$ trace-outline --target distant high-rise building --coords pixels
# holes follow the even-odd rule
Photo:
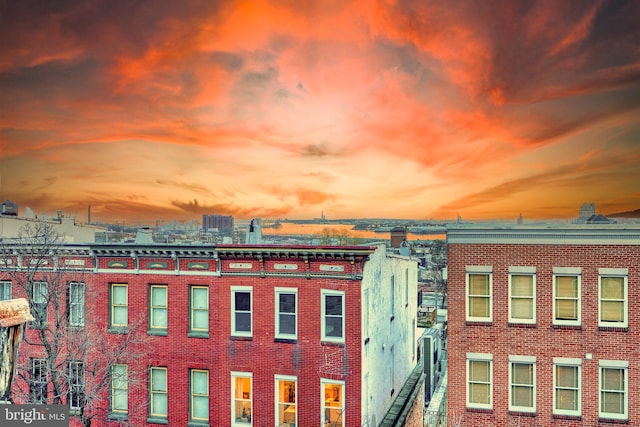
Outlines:
[[[234,221],[232,216],[227,216],[215,214],[204,214],[202,217],[202,227],[204,231],[208,231],[210,229],[216,229],[221,232],[226,232],[233,231],[234,225]]]

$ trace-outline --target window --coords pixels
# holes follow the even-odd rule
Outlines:
[[[275,379],[276,401],[276,426],[286,426],[286,427],[298,425],[297,420],[297,378],[288,376],[276,376]]]
[[[345,322],[344,315],[345,309],[344,292],[337,291],[321,290],[321,311],[322,315],[321,324],[321,339],[327,341],[344,342],[345,338],[344,333],[344,326]]]
[[[297,290],[290,288],[275,288],[276,308],[276,320],[275,318],[276,331],[275,338],[291,339],[297,339]]]
[[[190,332],[194,335],[208,336],[209,326],[209,290],[207,286],[190,286],[190,305],[191,309],[190,318]]]
[[[68,300],[69,310],[69,325],[79,327],[84,326],[85,320],[85,311],[84,307],[85,301],[85,287],[84,283],[74,282],[69,283],[69,296]]]
[[[534,324],[536,321],[536,296],[535,275],[525,273],[534,273],[536,268],[518,267],[509,267],[509,300],[510,304],[509,311],[509,322],[514,323],[521,323]]]
[[[7,300],[12,299],[12,283],[9,281],[0,281],[0,301],[3,300]]]
[[[582,359],[560,358],[554,358],[554,370],[553,385],[554,389],[553,404],[553,414],[581,416],[581,367]]]
[[[47,322],[48,291],[46,282],[34,282],[32,294],[33,312],[34,317],[36,326],[41,327],[46,326]]]
[[[627,269],[603,268],[599,270],[599,326],[608,327],[627,327],[628,323],[627,306]]]
[[[251,287],[232,287],[232,320],[231,318],[232,335],[252,337],[252,291]]]
[[[553,309],[553,323],[560,325],[581,325],[581,284],[580,275],[554,275],[554,279],[553,296],[554,300]]]
[[[536,396],[535,389],[536,385],[535,372],[535,357],[525,356],[509,356],[510,365],[509,376],[510,387],[509,392],[509,410],[513,411],[530,412],[535,412],[536,408]]]
[[[166,419],[168,415],[167,386],[167,367],[150,367],[150,418],[157,418]]]
[[[157,333],[166,334],[168,323],[168,289],[167,285],[151,285],[149,289],[150,295],[149,302],[150,306],[149,321],[149,328],[151,333]]]
[[[237,426],[245,426],[252,425],[252,400],[253,396],[252,391],[252,373],[231,372],[231,384],[232,388],[231,392],[232,398],[232,425]]]
[[[110,319],[111,323],[110,327],[117,329],[126,329],[128,325],[128,284],[111,284],[111,302]]]
[[[321,425],[328,427],[342,427],[346,425],[345,420],[345,408],[344,399],[345,393],[343,381],[336,381],[323,379],[321,380],[322,402],[322,420]]]
[[[190,420],[196,422],[201,422],[208,423],[209,417],[209,372],[206,370],[202,370],[192,369],[190,372]]]
[[[30,361],[30,379],[29,383],[30,395],[30,401],[33,403],[47,403],[48,391],[47,393],[48,381],[48,372],[46,359],[31,358]]]
[[[493,358],[491,354],[467,353],[467,407],[490,409],[492,408],[492,362]]]
[[[467,321],[483,321],[488,322],[492,321],[492,278],[490,273],[481,271],[487,269],[482,267],[478,268],[467,267]]]
[[[79,412],[84,405],[84,391],[85,387],[84,370],[84,366],[82,362],[76,361],[70,361],[68,367],[69,375],[68,403],[72,412]]]
[[[111,412],[115,414],[120,414],[124,415],[128,413],[128,366],[124,364],[116,364],[112,366],[111,379]]]
[[[628,362],[624,361],[600,361],[600,390],[599,415],[601,418],[618,419],[627,419],[628,403],[627,389],[628,389],[627,378]]]

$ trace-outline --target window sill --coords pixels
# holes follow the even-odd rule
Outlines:
[[[628,327],[603,326],[598,326],[598,331],[611,332],[628,332]]]
[[[582,330],[582,325],[571,325],[557,324],[553,324],[552,327],[552,329],[556,329],[575,330]]]
[[[186,335],[190,338],[202,338],[207,339],[210,337],[208,332],[201,332],[195,331],[191,331]]]
[[[297,339],[293,338],[274,338],[274,342],[277,343],[293,344],[297,344]]]
[[[168,425],[168,419],[166,418],[160,418],[148,417],[147,419],[147,423],[154,424],[159,424]]]
[[[235,341],[252,341],[254,337],[250,336],[236,336],[232,335],[231,337],[230,335],[230,340]]]
[[[109,327],[108,330],[109,333],[120,334],[128,334],[128,328]]]
[[[526,411],[510,410],[509,409],[508,414],[508,415],[520,417],[537,417],[538,413],[534,411],[532,412]]]
[[[537,328],[537,324],[535,323],[522,323],[512,322],[508,322],[508,327],[523,328],[528,328],[533,329]]]
[[[468,412],[481,413],[492,413],[494,412],[493,408],[482,408],[470,407],[466,407],[466,411]]]
[[[557,414],[552,414],[552,418],[557,419],[567,420],[574,421],[581,421],[583,416],[579,415]]]
[[[623,419],[609,418],[603,417],[599,417],[597,422],[606,423],[625,424],[629,424],[629,422],[628,418]]]
[[[108,419],[113,420],[123,421],[128,419],[128,414],[124,413],[114,413],[112,412],[107,415],[107,417]]]
[[[491,321],[484,321],[480,320],[476,321],[472,320],[466,320],[465,323],[466,326],[493,326],[493,322]]]
[[[151,329],[147,331],[148,336],[149,335],[156,336],[168,336],[168,331],[166,330],[159,330]]]
[[[343,342],[341,342],[329,341],[321,340],[320,343],[321,346],[338,347],[344,347],[347,345]]]
[[[210,423],[209,422],[201,421],[189,421],[187,425],[189,427],[210,427]]]

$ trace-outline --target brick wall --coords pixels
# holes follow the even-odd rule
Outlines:
[[[461,420],[463,426],[511,426],[640,425],[640,332],[640,314],[636,308],[640,302],[640,245],[520,244],[486,244],[457,243],[449,244],[448,253],[449,386],[448,397],[448,420]],[[607,330],[598,327],[598,268],[628,268],[628,328],[624,330]],[[629,362],[628,375],[628,421],[598,423],[599,360],[625,360]],[[552,327],[552,267],[582,267],[582,327],[565,329]],[[552,416],[553,372],[553,357],[568,357],[582,359],[582,417],[567,419]],[[536,266],[536,295],[537,323],[531,326],[508,326],[508,266]],[[536,413],[532,415],[519,413],[508,414],[508,355],[523,355],[536,356]],[[489,324],[465,323],[465,282],[466,266],[493,266],[493,321]],[[493,353],[493,410],[466,410],[466,352]]]

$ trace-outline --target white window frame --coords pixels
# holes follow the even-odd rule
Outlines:
[[[109,305],[110,303],[110,327],[117,329],[126,329],[128,326],[128,287],[129,287],[127,283],[111,283],[110,286]],[[124,304],[114,304],[114,290],[118,287],[125,287],[126,303]],[[116,308],[124,308],[126,315],[126,323],[115,323],[115,314]]]
[[[484,353],[466,353],[466,360],[466,406],[469,408],[493,409],[493,388],[494,384],[493,377],[493,355]],[[486,362],[489,366],[489,402],[488,404],[473,402],[470,401],[470,384],[471,386],[470,377],[470,362]]]
[[[493,322],[493,270],[491,266],[466,266],[466,274],[465,295],[466,321],[471,322]],[[470,305],[469,301],[472,296],[469,291],[470,287],[470,275],[487,275],[489,284],[489,294],[481,297],[488,298],[489,312],[488,317],[472,317],[470,314]]]
[[[208,370],[200,369],[190,369],[190,379],[189,386],[190,390],[189,399],[189,420],[196,423],[208,423],[209,419],[209,411],[210,413],[209,404],[210,400],[209,383],[210,379]],[[194,391],[194,376],[197,374],[206,374],[206,394],[204,393]],[[206,399],[207,405],[207,412],[206,417],[195,417],[195,403],[196,399]]]
[[[346,334],[345,327],[345,319],[346,315],[345,310],[346,305],[345,300],[346,296],[344,291],[321,289],[321,340],[329,342],[344,343]],[[326,320],[329,316],[326,315],[326,296],[340,296],[341,298],[341,337],[329,336],[326,335]],[[333,317],[337,317],[337,315],[329,315]]]
[[[12,299],[12,282],[3,280],[1,281],[0,282],[0,300],[7,300]]]
[[[581,268],[553,268],[552,302],[552,322],[554,325],[575,326],[580,326],[582,313],[581,308],[582,300]],[[557,295],[556,285],[557,285],[557,277],[572,277],[576,279],[577,291],[577,296],[575,299],[577,307],[577,319],[575,320],[557,319],[556,300],[561,299]],[[568,299],[574,300],[573,298],[563,298]]]
[[[152,366],[149,370],[149,410],[150,418],[161,419],[168,419],[168,371],[167,367],[156,366]],[[165,380],[164,389],[158,388],[156,391],[153,379],[154,379],[154,371],[164,372]],[[165,406],[167,410],[165,413],[158,412],[154,412],[155,409],[154,404],[156,395],[164,398],[165,402]]]
[[[321,377],[321,387],[320,392],[321,406],[321,426],[342,427],[346,426],[346,407],[345,398],[346,394],[345,389],[345,381],[326,379]],[[325,386],[329,386],[336,385],[340,386],[340,406],[327,406],[327,397],[325,394]],[[339,407],[341,415],[339,418],[341,424],[334,423],[328,424],[326,413],[329,409]]]
[[[111,390],[110,411],[111,413],[124,415],[128,414],[128,365],[124,364],[113,364],[111,371],[111,381],[110,386]],[[125,408],[121,407],[116,404],[118,398],[115,396],[123,396],[127,406]],[[123,370],[123,372],[115,372],[118,370]]]
[[[29,383],[29,398],[34,403],[48,403],[48,397],[49,371],[47,359],[43,358],[30,358]],[[39,376],[36,376],[36,369],[38,372]]]
[[[231,336],[248,337],[252,337],[253,329],[253,288],[250,286],[231,286]],[[236,314],[245,313],[248,311],[244,310],[236,310],[235,303],[235,297],[237,293],[249,293],[250,304],[250,308],[248,312],[250,321],[249,327],[249,331],[238,331],[236,325]]]
[[[523,356],[509,355],[509,410],[516,412],[528,412],[532,413],[536,411],[536,394],[537,390],[536,379],[536,356]],[[532,407],[513,405],[513,389],[515,386],[528,387],[532,390]],[[514,384],[513,373],[513,365],[532,365],[532,384]]]
[[[68,362],[68,402],[70,410],[75,413],[79,412],[84,401],[85,382],[84,369],[84,363],[76,360],[72,360]]]
[[[291,339],[296,340],[298,331],[298,288],[292,288],[276,287],[275,290],[275,324],[275,338],[284,339]],[[294,306],[294,313],[282,313],[280,310],[280,294],[293,294],[295,299]],[[294,334],[285,333],[281,333],[280,328],[280,314],[287,316],[293,315],[294,319]]]
[[[628,328],[628,323],[628,268],[599,268],[598,285],[598,327],[607,327]],[[601,292],[602,290],[602,278],[623,278],[623,290],[624,294],[623,307],[624,318],[622,322],[602,321],[602,301],[603,301]]]
[[[536,286],[536,267],[509,267],[508,289],[509,299],[509,323],[526,324],[536,324],[537,307]],[[531,277],[532,283],[532,294],[530,297],[516,296],[512,295],[512,284],[513,276],[526,276]],[[532,319],[518,318],[513,318],[513,300],[516,299],[524,299],[531,300],[532,310]]]
[[[298,392],[298,384],[296,376],[279,375],[275,375],[274,393],[275,395],[275,426],[298,426],[298,406],[297,402]],[[294,382],[293,401],[290,401],[288,396],[285,400],[280,400],[280,382]],[[280,406],[287,406],[284,411],[289,410],[293,405],[293,418],[292,422],[286,421],[280,419]]]
[[[69,282],[69,298],[68,302],[69,306],[69,326],[81,327],[85,325],[85,296],[86,288],[84,283],[80,282]],[[77,312],[77,316],[73,314]]]
[[[191,285],[189,290],[190,306],[190,314],[189,331],[196,333],[209,333],[209,286],[195,285]],[[207,321],[206,328],[200,328],[195,326],[195,313],[199,311],[206,312]],[[195,297],[195,290],[203,290],[206,292],[205,307],[195,307],[195,302],[200,300]]]
[[[237,426],[244,427],[253,425],[253,401],[254,395],[253,376],[251,372],[242,372],[232,371],[231,374],[231,422],[233,427]],[[250,386],[249,397],[248,399],[236,397],[236,378],[248,378],[250,381]],[[250,421],[238,421],[236,415],[236,405],[238,402],[242,402],[244,408],[244,403],[248,402]]]
[[[582,360],[578,358],[571,358],[553,357],[553,414],[560,415],[577,416],[581,416],[582,410]],[[560,367],[576,368],[577,372],[577,381],[578,379],[577,389],[569,388],[576,391],[577,399],[577,409],[575,410],[560,409],[557,405],[558,402],[557,395],[560,388],[557,383],[558,373],[557,369]],[[566,387],[562,387],[562,389],[566,389]]]
[[[628,399],[629,395],[628,391],[629,375],[628,369],[629,365],[628,361],[614,360],[599,360],[599,374],[598,397],[598,412],[599,418],[606,419],[627,420],[629,410]],[[623,414],[603,412],[602,409],[603,379],[603,370],[610,369],[622,370],[624,377],[624,390],[613,390],[614,392],[623,393],[623,400],[624,412]]]
[[[151,284],[149,287],[149,329],[152,331],[167,331],[168,327],[168,310],[169,292],[167,284]],[[165,292],[165,296],[164,305],[154,305],[154,291],[158,289],[163,289]],[[164,325],[159,325],[155,324],[154,319],[155,318],[154,314],[157,312],[162,312],[164,309],[164,316],[165,318]]]
[[[46,281],[37,281],[32,283],[32,298],[33,308],[36,313],[34,317],[38,317],[35,324],[40,326],[38,327],[45,327],[48,322],[48,285]],[[42,319],[38,318],[42,315]],[[43,322],[40,325],[40,320]]]

